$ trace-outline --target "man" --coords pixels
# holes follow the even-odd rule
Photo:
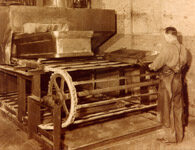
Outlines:
[[[183,107],[182,84],[182,71],[183,65],[184,67],[187,62],[187,52],[183,45],[178,42],[177,35],[178,34],[176,28],[172,27],[166,27],[164,35],[166,42],[162,49],[160,53],[149,67],[150,69],[155,71],[160,69],[161,73],[160,74],[159,97],[157,110],[160,115],[160,121],[161,121],[164,128],[165,133],[164,137],[157,139],[163,142],[168,143],[177,143],[182,141],[183,139],[183,124],[182,119],[183,121],[182,115],[183,117]]]

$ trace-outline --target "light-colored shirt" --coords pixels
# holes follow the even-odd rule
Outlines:
[[[153,62],[154,63],[150,64],[150,69],[155,71],[161,68],[166,65],[168,67],[173,70],[175,71],[173,72],[178,72],[180,71],[182,66],[184,66],[187,62],[187,52],[184,46],[177,41],[170,43],[166,42],[163,46],[159,54]]]

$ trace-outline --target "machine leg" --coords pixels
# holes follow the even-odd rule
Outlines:
[[[143,104],[147,104],[145,105],[149,104],[149,96],[142,96],[141,99],[141,103]],[[148,93],[148,87],[146,86],[147,87],[142,87],[140,88],[140,92],[141,94]],[[145,68],[141,67],[140,70],[140,74],[145,74],[146,72]],[[146,81],[146,77],[144,76],[145,77],[140,77],[140,82],[142,82]]]
[[[4,78],[4,73],[2,72],[0,72],[0,93],[2,96],[5,92],[5,88],[4,83],[6,80]]]
[[[40,84],[41,80],[40,78],[41,78],[39,74],[38,75],[34,75],[32,81],[32,95],[39,97],[41,97],[41,82]]]
[[[3,80],[2,84],[3,82],[2,89],[3,89],[2,92],[6,97],[7,92],[8,92],[7,79],[7,74],[5,73],[3,73]]]
[[[33,133],[37,133],[37,127],[41,122],[41,109],[39,103],[41,102],[36,102],[38,101],[34,99],[33,96],[40,98],[41,96],[41,91],[40,78],[40,74],[36,75],[34,75],[32,79],[32,96],[29,96],[28,99],[28,124],[29,134],[29,138],[32,138],[33,134]]]
[[[23,116],[25,116],[26,112],[26,104],[27,106],[26,101],[26,80],[21,77],[18,76],[17,79],[18,95],[18,119],[21,123],[23,120]]]
[[[53,111],[53,120],[54,124],[53,139],[54,146],[53,150],[61,150],[62,147],[61,142],[61,122],[62,124],[61,119],[61,106],[57,105],[55,105]]]
[[[34,133],[37,133],[37,127],[40,123],[41,122],[40,111],[40,107],[38,103],[38,102],[35,101],[32,96],[29,96],[28,99],[28,126],[29,138],[32,138]]]

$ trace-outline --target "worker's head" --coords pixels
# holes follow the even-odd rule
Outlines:
[[[177,31],[175,27],[169,27],[165,28],[164,36],[167,42],[171,43],[177,40]]]

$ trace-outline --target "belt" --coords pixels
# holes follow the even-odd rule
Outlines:
[[[173,69],[167,66],[164,66],[162,70],[162,74],[167,76],[173,74],[181,74],[181,69],[177,71],[176,71]]]

